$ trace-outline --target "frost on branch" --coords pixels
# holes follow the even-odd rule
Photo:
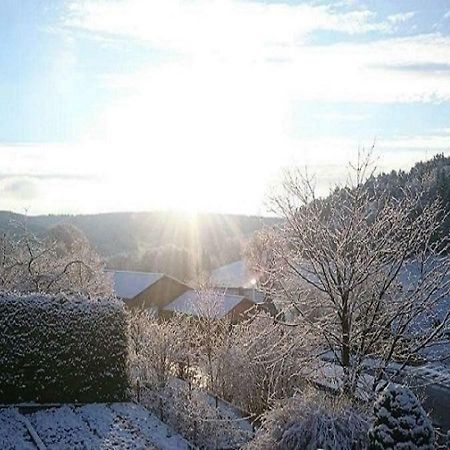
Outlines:
[[[12,290],[26,293],[35,292],[54,294],[63,292],[67,294],[82,294],[90,298],[112,296],[112,282],[104,271],[104,265],[99,256],[91,246],[86,236],[74,226],[68,225],[59,225],[49,230],[45,236],[38,236],[29,232],[23,227],[19,227],[14,234],[0,236],[0,288],[4,290]]]
[[[430,450],[434,448],[434,431],[431,423],[420,403],[413,393],[407,387],[392,384],[388,384],[380,394],[374,405],[374,414],[375,418],[374,423],[369,432],[370,450],[382,450],[387,449],[398,450],[407,448],[413,450]]]
[[[373,182],[370,155],[360,160],[349,176],[354,181],[334,191],[327,198],[317,198],[312,179],[296,170],[287,173],[280,190],[273,200],[274,210],[285,219],[281,225],[268,230],[253,243],[252,269],[263,275],[263,287],[272,300],[284,313],[280,318],[300,327],[320,341],[320,348],[332,355],[333,361],[343,368],[343,391],[354,396],[364,371],[370,366],[374,374],[374,386],[384,377],[388,366],[396,361],[399,373],[407,365],[422,359],[435,360],[449,356],[446,333],[450,320],[450,274],[449,240],[443,231],[444,218],[441,201],[423,202],[422,188],[401,190],[394,196],[381,185]]]
[[[353,407],[344,400],[337,398],[329,398],[315,391],[306,391],[290,399],[279,402],[276,407],[263,416],[263,425],[257,436],[245,449],[250,450],[314,450],[318,449],[331,450],[349,450],[366,448],[367,440],[367,431],[368,425],[366,415]]]

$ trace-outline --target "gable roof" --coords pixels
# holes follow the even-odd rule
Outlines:
[[[226,288],[253,288],[252,280],[256,279],[256,275],[248,270],[243,260],[239,260],[213,270],[211,274],[211,281],[214,286]]]
[[[194,290],[188,290],[163,308],[164,310],[169,311],[182,313],[199,317],[205,317],[217,319],[223,318],[228,314],[240,303],[245,300],[250,301],[247,297],[243,296],[214,292],[200,293]]]
[[[149,287],[154,284],[164,276],[164,274],[160,273],[135,272],[131,271],[125,271],[107,270],[106,272],[112,275],[113,287],[115,295],[120,298],[125,299],[131,299],[135,297],[140,293]]]

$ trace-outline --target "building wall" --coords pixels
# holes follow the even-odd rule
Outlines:
[[[255,310],[255,304],[251,301],[249,299],[245,298],[237,305],[230,311],[229,315],[231,318],[232,322],[236,323],[244,319],[245,318]]]

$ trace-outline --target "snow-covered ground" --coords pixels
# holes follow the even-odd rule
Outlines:
[[[423,366],[412,368],[411,372],[420,377],[428,381],[446,388],[450,389],[450,367],[439,363],[430,363]]]
[[[28,414],[20,414],[16,408],[8,408],[0,409],[0,449],[5,450],[33,450],[38,449],[25,425],[26,419],[30,423],[47,450],[148,450],[158,449],[165,450],[186,450],[190,448],[189,443],[178,434],[174,433],[170,428],[142,406],[131,403],[115,403],[111,404],[91,404],[78,407],[67,405],[55,408],[44,409]]]
[[[34,443],[27,429],[22,417],[15,408],[8,408],[0,410],[0,448],[3,450],[34,450],[38,448]]]

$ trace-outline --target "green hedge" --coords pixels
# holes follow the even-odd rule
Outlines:
[[[122,303],[117,300],[90,300],[80,297],[52,296],[36,294],[30,295],[21,295],[9,293],[0,293],[0,403],[35,402],[43,403],[54,402],[97,402],[120,401],[127,399],[128,383],[126,318]]]

